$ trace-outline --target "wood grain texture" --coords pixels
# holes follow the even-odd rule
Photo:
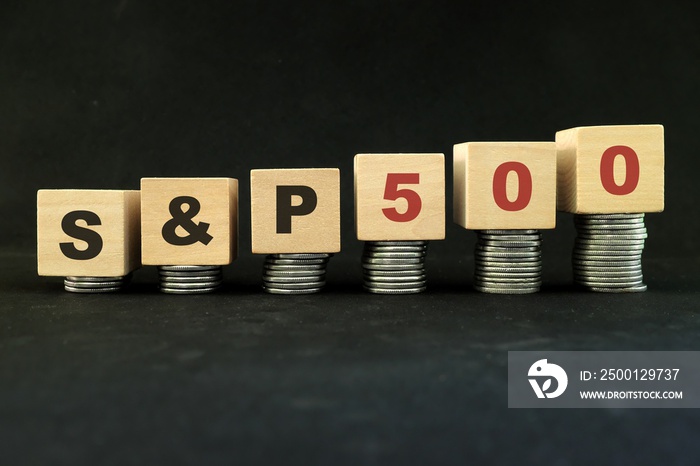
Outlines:
[[[108,190],[39,190],[37,194],[37,256],[38,274],[42,276],[79,276],[102,277],[123,276],[140,267],[140,191]],[[65,233],[62,227],[62,222],[66,214],[75,211],[87,211],[95,213],[99,218],[99,225],[87,226],[83,220],[76,221],[75,225],[97,232],[102,240],[102,248],[94,258],[83,260],[70,259],[60,249],[60,243],[71,243],[77,250],[85,250],[88,246],[87,242],[72,237]]]
[[[493,229],[553,229],[556,224],[556,146],[554,142],[468,142],[454,145],[453,175],[454,179],[453,188],[454,201],[453,208],[453,218],[456,223],[465,228],[474,230]],[[513,211],[505,210],[497,204],[494,192],[494,177],[499,166],[509,162],[516,162],[525,166],[530,174],[532,182],[532,190],[529,203],[521,209]],[[520,180],[516,172],[508,170],[505,185],[506,198],[513,203],[519,198]]]
[[[277,169],[251,170],[251,230],[252,252],[256,254],[299,253],[336,253],[340,251],[340,171],[336,168],[310,168],[308,169]],[[278,233],[277,226],[278,207],[277,202],[277,186],[307,186],[315,192],[317,203],[312,212],[304,215],[295,215],[291,217],[291,231],[287,233]],[[303,200],[295,195],[292,199],[294,205],[299,205]]]
[[[659,212],[664,210],[664,129],[662,125],[623,125],[621,126],[594,126],[573,128],[557,132],[556,141],[558,153],[557,166],[558,178],[557,187],[558,197],[557,208],[562,211],[580,214],[593,213],[626,213]],[[611,193],[605,189],[601,180],[601,160],[605,151],[614,146],[625,146],[631,148],[637,156],[639,164],[639,177],[637,187],[631,192],[623,195]],[[625,182],[627,165],[623,156],[616,156],[614,164],[614,183],[622,186]]]
[[[237,257],[238,247],[238,180],[230,178],[143,178],[141,182],[142,234],[142,261],[144,265],[228,265]],[[200,203],[200,211],[191,219],[195,224],[208,223],[207,233],[213,238],[207,245],[200,241],[190,245],[172,245],[163,238],[163,225],[174,217],[170,213],[170,202],[178,196],[189,196],[194,198]],[[189,234],[179,226],[175,233],[183,237]],[[185,211],[189,208],[185,205],[181,207]]]
[[[413,153],[411,154],[356,154],[354,161],[354,177],[355,221],[357,238],[362,241],[417,240],[441,240],[445,238],[445,169],[444,154],[436,153]],[[384,213],[383,209],[393,209],[400,214],[405,214],[409,208],[409,201],[401,195],[394,200],[384,198],[387,184],[392,185],[389,174],[418,174],[418,183],[403,183],[392,186],[397,190],[409,190],[415,192],[420,198],[420,210],[416,217],[408,221],[393,221]]]

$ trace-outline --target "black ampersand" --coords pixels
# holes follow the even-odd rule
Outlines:
[[[166,222],[162,229],[162,236],[169,244],[180,246],[190,245],[199,242],[206,245],[214,238],[206,232],[211,224],[202,222],[196,224],[191,220],[199,213],[201,206],[199,202],[196,198],[188,196],[180,196],[175,198],[170,202],[169,209],[172,219]],[[182,237],[176,234],[176,229],[179,225],[190,235]],[[184,212],[181,207],[188,204],[188,209]]]

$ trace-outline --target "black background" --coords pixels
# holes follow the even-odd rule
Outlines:
[[[0,292],[0,444],[8,464],[73,464],[282,462],[303,464],[347,461],[351,464],[505,462],[565,464],[604,462],[695,463],[700,422],[693,410],[508,410],[506,396],[507,350],[695,350],[700,331],[696,314],[698,249],[696,111],[699,107],[700,33],[695,15],[681,3],[623,2],[568,2],[546,6],[529,2],[202,2],[117,0],[108,2],[3,1],[0,9],[0,204],[3,214]],[[647,216],[649,235],[644,260],[647,293],[619,296],[584,293],[571,287],[570,252],[574,234],[570,214],[560,214],[557,229],[544,234],[545,286],[540,294],[526,297],[488,296],[470,291],[474,235],[448,222],[447,240],[430,244],[430,292],[415,297],[378,297],[363,293],[352,215],[352,157],[359,152],[444,152],[450,193],[452,144],[469,141],[553,140],[555,131],[581,125],[661,123],[666,128],[666,212]],[[241,258],[226,270],[227,283],[220,294],[201,297],[159,296],[153,269],[139,270],[128,294],[116,296],[71,296],[61,290],[60,280],[35,277],[35,190],[43,188],[137,189],[144,176],[231,176],[241,180]],[[261,258],[250,255],[249,172],[250,168],[333,167],[341,168],[343,249],[330,263],[328,289],[323,295],[295,298],[265,296],[259,289]]]

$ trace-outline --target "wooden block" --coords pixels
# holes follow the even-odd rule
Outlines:
[[[299,253],[335,253],[340,251],[340,172],[336,167],[325,169],[279,169],[251,170],[251,228],[252,252],[256,254]]]
[[[136,191],[110,190],[39,190],[37,194],[37,246],[38,274],[42,276],[65,276],[106,277],[125,276],[140,266],[140,193]]]
[[[355,205],[356,232],[358,239],[364,241],[441,240],[445,238],[445,179],[444,154],[433,153],[431,154],[357,154],[354,161]]]
[[[554,142],[468,142],[454,146],[454,221],[465,228],[474,230],[495,229],[551,229],[555,227],[556,219],[556,146]]]
[[[595,126],[574,128],[556,132],[558,185],[558,209],[576,214],[597,213],[628,213],[659,212],[664,209],[664,129],[662,125],[626,125],[622,126]]]
[[[238,239],[238,180],[230,178],[142,178],[141,184],[142,232],[142,260],[144,265],[228,265],[237,257]]]

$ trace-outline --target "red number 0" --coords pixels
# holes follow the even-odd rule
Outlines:
[[[500,208],[506,211],[518,211],[524,209],[529,204],[532,194],[532,178],[529,170],[523,163],[511,161],[512,162],[506,162],[498,166],[494,173],[492,189],[493,189],[493,196],[496,203]],[[507,198],[506,188],[507,176],[513,170],[518,176],[518,194],[516,199],[512,202]]]
[[[384,199],[394,201],[401,198],[406,199],[408,206],[404,213],[400,213],[394,208],[383,208],[382,211],[389,220],[396,222],[408,222],[414,220],[420,213],[422,206],[422,202],[420,196],[415,191],[408,189],[398,189],[398,184],[419,184],[419,173],[388,173],[387,176],[384,194]]]
[[[613,146],[605,150],[601,158],[600,167],[600,175],[602,184],[605,190],[610,193],[616,195],[624,195],[629,194],[635,190],[639,181],[640,169],[638,157],[635,151],[631,147],[619,145],[621,146]],[[621,155],[625,160],[626,175],[624,183],[621,185],[616,184],[614,177],[614,163],[617,155]]]

